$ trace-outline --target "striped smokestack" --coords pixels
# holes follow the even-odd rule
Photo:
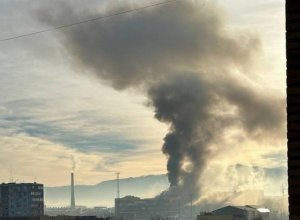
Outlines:
[[[70,205],[71,209],[75,209],[75,199],[74,184],[74,175],[72,171],[71,176],[71,201]]]

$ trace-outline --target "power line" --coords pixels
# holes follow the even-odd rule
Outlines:
[[[93,18],[91,19],[81,21],[74,23],[63,25],[55,27],[42,30],[25,34],[15,36],[6,38],[0,39],[0,43],[1,42],[12,40],[29,36],[36,35],[43,33],[66,28],[73,26],[79,25],[85,23],[91,22],[108,18],[125,14],[131,13],[137,11],[143,10],[149,8],[167,4],[177,1],[179,0],[167,0],[165,1],[156,3],[136,8],[114,13],[107,15],[102,16]]]

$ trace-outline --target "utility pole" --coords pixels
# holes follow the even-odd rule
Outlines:
[[[120,199],[120,193],[119,182],[119,178],[120,172],[116,172],[117,188],[117,192],[115,202],[115,213],[116,219],[122,219],[122,217],[120,215],[120,209],[119,211],[120,205],[119,207]]]
[[[10,180],[9,180],[12,184],[14,182],[13,171],[12,172],[12,167],[10,165]]]
[[[116,173],[117,177],[117,199],[121,198],[120,197],[120,193],[119,182],[119,178],[120,172],[118,172]]]
[[[193,220],[193,196],[191,192],[191,196],[190,194],[191,198],[190,211],[191,220]]]

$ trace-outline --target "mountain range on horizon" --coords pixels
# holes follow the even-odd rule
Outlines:
[[[75,190],[76,206],[83,206],[92,207],[99,206],[114,207],[114,200],[117,194],[117,179],[104,181],[94,185],[75,185]],[[168,177],[165,173],[161,175],[149,175],[137,177],[132,177],[121,179],[119,180],[120,186],[120,196],[123,197],[129,195],[136,196],[142,198],[150,198],[156,196],[169,187]],[[254,172],[261,173],[264,180],[264,192],[269,195],[281,195],[282,183],[287,182],[287,171],[286,167],[265,168],[257,167],[251,167],[240,164],[237,164],[234,168],[237,175],[242,177],[249,176]],[[49,187],[45,186],[44,190],[45,196],[45,205],[48,207],[68,207],[70,204],[70,185],[64,186]]]
[[[117,190],[117,180],[112,180],[104,181],[94,185],[75,185],[75,191],[76,205],[81,206],[89,206],[87,207],[101,206],[112,207],[114,204],[114,199],[116,198]],[[121,197],[128,195],[131,195],[143,198],[146,198],[155,196],[164,190],[168,188],[169,184],[167,175],[151,175],[136,177],[125,178],[119,180],[120,186],[120,193]],[[70,186],[58,186],[54,187],[44,187],[45,199],[45,203],[47,207],[66,207],[70,205]]]

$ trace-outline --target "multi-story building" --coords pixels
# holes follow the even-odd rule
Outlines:
[[[117,219],[127,220],[150,219],[177,219],[180,213],[180,209],[178,201],[170,201],[172,200],[154,198],[150,199],[142,199],[137,197],[131,196],[125,196],[127,197],[119,198],[115,199],[115,214]]]
[[[43,216],[44,212],[44,200],[43,185],[36,183],[2,183],[0,186],[0,217],[28,217]]]

